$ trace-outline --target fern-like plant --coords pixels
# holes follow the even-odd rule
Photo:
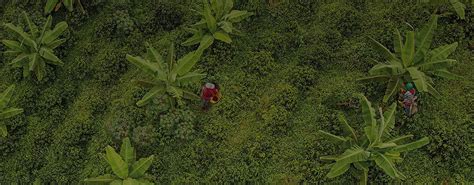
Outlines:
[[[73,7],[74,2],[76,3],[78,7],[82,12],[84,15],[85,11],[82,5],[81,0],[48,0],[44,8],[44,13],[47,14],[51,13],[54,9],[54,11],[58,11],[62,6],[64,6],[69,10],[67,11],[72,12],[74,9],[74,5]]]
[[[457,42],[447,45],[441,46],[432,50],[429,49],[433,38],[433,31],[436,29],[438,16],[433,15],[430,19],[428,24],[419,32],[409,31],[406,33],[405,42],[397,29],[395,33],[394,45],[395,53],[392,52],[387,48],[372,38],[370,39],[378,50],[385,56],[386,61],[375,65],[369,72],[370,76],[365,78],[357,79],[361,81],[369,81],[373,80],[389,82],[382,102],[388,102],[389,98],[395,94],[400,88],[402,83],[407,82],[414,82],[417,90],[421,92],[427,92],[436,96],[439,94],[433,87],[434,83],[431,76],[436,76],[451,79],[459,79],[460,76],[450,73],[447,69],[455,64],[457,61],[453,59],[448,59],[449,55],[456,50],[458,44]]]
[[[395,123],[396,103],[394,103],[383,113],[379,108],[379,118],[377,119],[375,110],[365,96],[359,94],[362,111],[362,115],[366,126],[364,128],[364,135],[359,136],[353,128],[348,123],[343,115],[339,115],[339,119],[343,127],[345,135],[339,136],[320,130],[319,133],[331,141],[347,148],[342,154],[334,156],[324,156],[320,158],[323,160],[331,160],[336,162],[332,164],[331,171],[327,174],[327,178],[333,178],[341,175],[348,171],[351,167],[359,171],[361,184],[367,184],[367,179],[369,168],[373,166],[377,166],[389,176],[398,179],[403,179],[406,177],[395,168],[395,163],[403,160],[399,154],[419,148],[429,143],[429,139],[426,137],[414,142],[403,144],[405,140],[414,136],[408,135],[397,137],[392,136],[390,133],[393,128]]]
[[[245,11],[236,10],[232,10],[233,6],[233,0],[203,0],[203,6],[195,10],[203,18],[187,30],[194,34],[193,36],[181,44],[187,46],[198,44],[200,43],[202,39],[210,39],[213,43],[214,39],[216,39],[226,43],[231,43],[232,41],[230,34],[237,34],[241,33],[232,24],[237,23],[252,15],[252,13]]]
[[[131,145],[130,138],[124,138],[122,142],[121,149],[119,154],[110,146],[106,146],[106,153],[105,158],[107,162],[110,166],[114,174],[107,174],[92,178],[85,179],[84,182],[91,183],[121,184],[126,185],[130,184],[143,185],[150,185],[155,184],[149,181],[150,178],[145,173],[151,165],[153,161],[154,156],[152,155],[146,158],[142,158],[136,161],[136,151]]]
[[[63,62],[55,55],[53,50],[65,42],[65,39],[57,39],[68,27],[67,23],[63,21],[59,23],[51,30],[52,18],[50,15],[45,24],[41,30],[33,23],[30,20],[25,12],[23,12],[24,19],[25,19],[29,29],[29,33],[25,32],[22,28],[16,26],[10,23],[5,24],[6,28],[14,33],[17,41],[11,40],[2,40],[3,44],[9,48],[5,53],[14,54],[18,56],[12,60],[10,64],[15,67],[23,67],[23,76],[26,77],[30,76],[31,71],[35,73],[38,80],[42,80],[46,72],[46,63],[53,65],[63,65]]]
[[[10,102],[15,86],[11,84],[4,92],[0,94],[0,137],[6,137],[8,134],[6,126],[4,122],[7,119],[22,113],[23,109],[7,107]]]
[[[191,100],[200,98],[191,91],[185,90],[185,88],[198,82],[205,74],[200,73],[198,70],[190,71],[200,58],[202,54],[203,50],[201,47],[197,50],[189,53],[176,61],[174,49],[174,44],[171,45],[168,51],[168,56],[166,60],[156,51],[154,47],[147,43],[146,42],[147,50],[147,54],[145,59],[136,56],[126,55],[127,60],[139,68],[143,72],[152,78],[148,80],[138,80],[134,81],[139,85],[150,89],[141,100],[136,103],[139,106],[143,106],[152,101],[157,102],[167,101],[170,106],[175,108],[176,104],[182,105],[184,103],[182,98]],[[210,43],[208,39],[206,43],[203,39],[202,46],[208,46]]]

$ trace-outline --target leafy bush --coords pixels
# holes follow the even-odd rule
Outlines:
[[[403,179],[406,177],[394,167],[395,163],[401,161],[400,153],[416,149],[421,147],[429,143],[429,139],[426,137],[412,143],[402,144],[407,138],[413,137],[413,135],[408,135],[397,137],[392,136],[390,133],[394,127],[395,123],[396,103],[393,103],[383,114],[381,107],[379,111],[379,118],[377,121],[375,110],[367,99],[362,95],[360,95],[362,114],[365,124],[364,131],[365,135],[361,138],[357,137],[355,130],[349,125],[344,116],[340,115],[339,118],[344,130],[345,136],[339,136],[328,133],[321,130],[318,132],[333,142],[340,144],[347,148],[343,154],[336,156],[325,156],[320,158],[324,160],[334,160],[335,162],[332,166],[330,171],[326,177],[333,178],[339,176],[348,171],[351,165],[360,171],[360,184],[367,184],[368,174],[370,166],[376,165],[392,178]]]
[[[114,174],[115,175],[107,174],[93,178],[89,178],[84,180],[84,182],[91,183],[98,183],[121,184],[126,185],[126,184],[149,185],[154,183],[149,182],[146,174],[145,173],[151,165],[153,161],[154,156],[153,155],[149,157],[140,159],[136,162],[136,152],[131,145],[129,138],[124,138],[121,145],[120,156],[111,146],[107,146],[106,151],[105,159],[109,164]]]
[[[199,97],[192,92],[183,89],[185,86],[193,84],[200,80],[204,75],[198,71],[191,71],[191,69],[199,59],[202,54],[202,50],[198,49],[197,51],[188,53],[177,61],[175,61],[174,45],[171,43],[166,63],[161,55],[150,45],[146,44],[148,46],[146,59],[129,55],[127,55],[126,59],[153,78],[151,81],[143,80],[137,80],[136,83],[142,86],[152,88],[141,100],[136,103],[138,106],[142,106],[156,99],[165,99],[171,107],[175,107],[176,104],[181,105],[184,103],[181,99],[199,99]]]
[[[115,11],[114,11],[112,15],[106,17],[104,23],[98,26],[97,34],[103,37],[110,38],[126,36],[129,36],[135,29],[135,22],[133,18],[129,14],[128,10],[119,9]]]
[[[196,116],[192,111],[179,109],[177,110],[171,111],[166,114],[160,116],[160,120],[159,124],[160,134],[161,134],[160,138],[162,138],[164,143],[168,143],[174,139],[174,138],[186,140],[192,138],[195,131],[194,127]]]
[[[3,121],[7,119],[15,116],[22,113],[24,109],[14,108],[9,108],[8,105],[10,102],[15,87],[16,86],[12,85],[11,86],[7,88],[4,92],[0,94],[0,137],[6,137],[8,134],[6,125]]]
[[[23,15],[29,27],[29,33],[24,32],[22,29],[10,23],[5,24],[5,27],[9,30],[15,33],[16,39],[19,41],[7,40],[1,40],[10,50],[6,52],[19,55],[9,64],[15,67],[23,67],[23,76],[26,77],[30,76],[30,72],[35,72],[37,79],[42,80],[46,72],[46,67],[45,62],[54,65],[63,65],[63,62],[54,54],[53,50],[64,42],[65,42],[65,39],[57,39],[67,28],[68,26],[66,22],[59,22],[51,31],[52,17],[49,16],[43,28],[40,32],[35,24],[31,22],[25,11]]]
[[[395,33],[395,38],[394,42],[395,54],[378,42],[372,39],[373,43],[386,58],[387,62],[376,64],[369,72],[370,76],[359,80],[363,81],[370,80],[377,80],[388,81],[387,87],[383,101],[388,102],[389,98],[395,94],[401,88],[401,84],[405,82],[414,82],[417,90],[421,92],[427,92],[436,95],[440,94],[433,87],[433,80],[429,75],[452,79],[456,79],[460,77],[451,73],[447,69],[455,64],[456,60],[446,58],[459,46],[457,42],[439,47],[430,51],[429,48],[433,38],[433,32],[437,25],[438,16],[433,15],[428,23],[420,32],[416,33],[412,31],[407,32],[404,45],[398,29]]]
[[[187,46],[198,44],[204,39],[210,39],[212,43],[216,39],[226,43],[231,43],[232,41],[229,34],[237,34],[241,33],[232,24],[237,23],[252,15],[253,14],[246,11],[232,10],[233,6],[233,0],[203,0],[203,6],[196,11],[202,16],[201,20],[192,26],[189,30],[194,35],[190,38],[181,44]],[[203,48],[206,49],[207,47]]]

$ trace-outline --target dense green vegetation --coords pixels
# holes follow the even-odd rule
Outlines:
[[[450,3],[437,4],[402,1],[279,1],[235,0],[232,9],[253,12],[253,15],[231,26],[242,33],[228,44],[222,35],[216,36],[213,31],[229,29],[225,23],[206,24],[201,34],[213,33],[193,45],[180,44],[195,36],[187,31],[202,20],[190,7],[204,7],[201,3],[189,1],[110,1],[90,0],[81,2],[86,13],[61,8],[51,12],[51,23],[45,13],[46,1],[24,1],[0,2],[0,39],[16,40],[27,54],[44,56],[35,46],[45,39],[17,40],[22,34],[8,28],[14,25],[33,36],[31,25],[55,25],[54,31],[64,20],[68,25],[60,36],[51,40],[65,40],[53,48],[55,57],[63,62],[64,66],[44,65],[44,78],[24,78],[22,69],[8,65],[19,53],[6,52],[12,49],[7,43],[0,44],[0,92],[8,91],[13,83],[16,87],[7,107],[23,108],[23,112],[2,122],[8,130],[8,136],[0,138],[0,183],[30,184],[34,182],[67,184],[82,183],[86,179],[104,175],[129,181],[134,164],[144,160],[127,160],[130,155],[114,152],[128,148],[152,165],[146,171],[148,181],[160,184],[176,183],[181,184],[214,182],[287,183],[346,183],[359,181],[361,169],[371,183],[458,183],[474,181],[474,155],[471,147],[474,142],[474,91],[473,36],[474,24],[472,3],[464,2],[465,8],[464,20],[460,18]],[[424,32],[423,26],[433,22],[433,17],[437,19],[430,44],[421,48],[427,51],[457,42],[457,48],[449,54],[449,58],[457,61],[457,65],[442,65],[441,67],[464,78],[451,80],[440,78],[434,75],[427,80],[436,84],[437,97],[420,93],[420,111],[412,117],[404,116],[402,111],[382,102],[387,85],[379,82],[360,83],[355,80],[366,77],[376,60],[383,62],[388,56],[372,45],[371,37],[390,51],[397,51],[392,34],[397,28],[400,33],[409,33],[405,40],[415,40],[415,45],[409,48],[418,48],[414,33]],[[386,117],[367,130],[367,106],[359,105],[356,93],[363,93],[372,104],[373,109],[396,114],[390,136],[412,135],[416,145],[427,144],[417,149],[390,156],[397,161],[396,170],[385,168],[391,159],[382,164],[380,158],[367,158],[373,168],[357,167],[334,178],[327,178],[332,166],[322,156],[346,153],[347,148],[334,145],[326,139],[329,133],[341,136],[350,127],[340,127],[341,113],[356,136],[367,137],[370,143],[356,143],[365,151],[368,147],[382,142],[370,142],[369,130],[375,131]],[[219,83],[224,98],[208,112],[199,111],[199,101],[187,100],[173,109],[162,111],[164,104],[157,99],[142,106],[136,106],[153,88],[136,86],[137,79],[145,80],[155,76],[148,71],[166,63],[165,71],[176,72],[176,77],[191,71],[207,75],[198,83],[187,84],[182,88],[197,95],[203,82],[214,81]],[[181,74],[169,68],[179,69],[180,62],[173,56],[181,56],[189,61]],[[398,150],[403,143],[386,144],[390,150]],[[346,160],[338,164],[345,169],[352,160]],[[141,64],[155,66],[145,70]],[[174,81],[173,87],[181,87],[181,83]],[[380,155],[384,150],[369,150]],[[29,21],[21,14],[28,11]],[[210,42],[214,38],[225,42]],[[163,55],[169,59],[156,59]],[[26,65],[30,60],[24,57]],[[176,94],[167,91],[168,96]]]

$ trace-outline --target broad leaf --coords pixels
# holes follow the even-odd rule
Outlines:
[[[64,0],[63,3],[67,9],[71,12],[73,11],[73,0]]]
[[[335,164],[332,167],[330,171],[327,176],[330,178],[338,176],[342,174],[346,171],[348,167],[347,166],[354,162],[363,161],[367,160],[370,154],[370,153],[358,147],[354,147],[349,149],[348,149],[337,159]]]
[[[26,33],[21,29],[17,27],[10,23],[6,23],[8,24],[5,24],[5,27],[14,32],[22,38],[18,40],[20,40],[27,45],[34,48],[36,50],[37,50],[37,46],[36,42],[32,39],[30,35]]]
[[[402,50],[403,46],[403,39],[398,29],[396,29],[394,33],[394,49],[396,54],[401,55]]]
[[[384,97],[383,98],[383,102],[386,103],[387,103],[390,98],[391,97],[398,92],[399,89],[401,85],[400,78],[396,77],[392,77],[389,81],[387,85],[387,86]]]
[[[214,33],[216,31],[217,27],[216,19],[215,18],[212,14],[211,10],[207,1],[208,0],[204,1],[204,10],[203,14],[205,18],[207,26],[211,33]]]
[[[58,65],[60,66],[64,64],[53,52],[52,50],[41,47],[39,53],[43,58],[47,59],[46,62],[47,62],[54,65]]]
[[[392,105],[385,111],[383,115],[385,123],[385,127],[384,130],[387,134],[388,133],[393,129],[395,124],[396,110],[397,105],[396,103],[392,103]]]
[[[234,28],[232,25],[232,23],[227,21],[223,21],[219,23],[220,28],[226,32],[227,33],[232,33],[232,32]]]
[[[189,46],[194,45],[200,43],[201,40],[203,36],[202,33],[195,33],[194,35],[181,44],[184,46]]]
[[[177,74],[181,76],[187,74],[197,62],[199,59],[199,55],[194,52],[190,52],[183,57],[178,60],[177,63]]]
[[[382,169],[386,174],[393,178],[398,178],[397,171],[393,162],[388,158],[385,155],[381,154],[375,154],[375,161],[376,165]]]
[[[464,78],[460,76],[452,73],[446,70],[438,70],[431,72],[432,74],[443,78],[450,79],[460,79]]]
[[[106,175],[97,176],[99,177],[89,178],[85,179],[84,182],[91,183],[109,183],[115,180],[117,180],[117,177],[112,176],[114,175],[108,174],[104,174]]]
[[[338,118],[340,123],[342,123],[344,132],[348,135],[352,137],[355,141],[357,141],[357,137],[355,132],[353,128],[349,125],[343,114],[341,113],[342,114],[338,114]]]
[[[164,70],[164,65],[163,67],[164,61],[162,54],[161,56],[152,45],[147,42],[145,44],[147,47],[148,60],[153,61],[151,62],[156,63],[156,65],[160,71]]]
[[[378,75],[376,76],[371,76],[363,78],[360,78],[356,80],[359,81],[364,82],[379,81],[384,82],[391,77],[388,75]]]
[[[47,31],[44,35],[42,39],[42,43],[47,44],[51,43],[52,42],[56,39],[67,29],[68,25],[65,21],[58,23],[53,30],[49,31]]]
[[[427,53],[430,46],[432,42],[433,37],[433,33],[437,26],[438,16],[436,15],[432,15],[428,23],[424,26],[422,30],[416,34],[415,42],[416,48],[415,59],[415,63],[417,63],[422,62],[423,56]]]
[[[434,49],[429,52],[430,59],[429,60],[430,62],[444,60],[445,58],[446,60],[448,56],[455,51],[458,45],[458,43],[456,42],[451,44],[438,47],[439,48]]]
[[[130,139],[127,137],[128,138],[124,138],[122,142],[120,154],[122,158],[125,162],[129,164],[129,166],[132,165],[135,161],[135,153],[134,149],[131,145]]]
[[[214,33],[213,36],[216,39],[224,42],[230,44],[232,41],[228,33],[227,33],[223,31],[218,31]]]
[[[29,56],[30,55],[26,54],[23,53],[19,55],[8,64],[11,65],[15,65],[23,63],[23,61],[29,57]]]
[[[375,115],[376,117],[375,111],[371,104],[364,95],[360,94],[356,95],[359,97],[362,111],[362,115],[365,123],[367,126],[376,126],[376,120]]]
[[[21,45],[19,42],[11,40],[2,40],[2,43],[9,48],[14,51],[22,51],[20,52],[24,51],[24,47],[23,49]]]
[[[369,39],[374,47],[383,55],[385,56],[387,60],[398,60],[394,54],[382,44],[377,41],[374,39],[370,37],[369,38]]]
[[[67,40],[65,39],[56,39],[58,40],[54,40],[54,41],[49,43],[48,45],[47,43],[47,47],[51,48],[49,49],[54,49],[61,45],[62,44]]]
[[[344,142],[348,140],[344,138],[343,137],[334,135],[330,133],[320,130],[318,132],[324,137],[330,141],[337,143],[338,142]]]
[[[239,22],[248,17],[252,15],[252,13],[245,11],[236,10],[232,10],[230,13],[223,16],[223,19],[234,23]]]
[[[116,153],[116,152],[111,146],[107,146],[106,151],[106,157],[107,161],[111,167],[115,175],[116,175],[122,179],[126,179],[128,176],[129,171],[128,170],[128,166],[126,162],[124,161],[123,160],[120,155]]]
[[[149,102],[155,97],[164,93],[165,91],[165,89],[161,86],[156,86],[151,89],[151,90],[147,92],[141,100],[136,103],[137,106],[141,107],[145,105]]]
[[[449,0],[450,3],[458,15],[461,19],[465,19],[465,13],[466,5],[461,2],[458,0]]]
[[[402,50],[402,61],[403,65],[406,68],[414,64],[415,48],[415,33],[412,31],[410,31],[406,33],[406,38],[404,46]]]
[[[419,69],[420,67],[422,71],[439,70],[440,70],[451,67],[451,66],[455,65],[457,61],[452,59],[444,59],[444,60],[428,62],[426,62],[420,65],[418,65]]]
[[[214,41],[214,37],[210,35],[204,35],[200,42],[200,44],[198,48],[195,52],[200,55],[204,52],[204,50],[208,48],[209,47],[211,46]]]
[[[134,178],[138,178],[142,177],[151,165],[153,161],[154,156],[152,154],[151,156],[147,158],[143,158],[137,161],[132,167],[132,171],[130,172],[130,176]]]
[[[368,182],[368,170],[362,170],[360,173],[359,179],[360,177],[359,184],[362,185],[366,185]]]
[[[46,14],[51,12],[55,7],[59,0],[48,0],[44,8],[44,13]]]
[[[15,108],[10,108],[5,110],[4,110],[0,112],[0,120],[7,119],[22,113],[23,111],[23,109]]]
[[[395,138],[392,139],[386,142],[390,143],[401,143],[407,139],[410,139],[414,136],[412,135],[403,135],[405,136],[400,136],[396,138]]]
[[[126,57],[127,60],[136,66],[143,71],[151,75],[155,75],[159,70],[159,68],[156,63],[151,63],[147,61],[140,57],[135,57],[127,54]]]
[[[339,176],[343,174],[350,168],[350,164],[346,164],[337,168],[332,167],[330,171],[326,176],[329,178],[333,178]]]
[[[398,75],[403,72],[402,67],[401,65],[387,64],[378,64],[374,66],[369,70],[369,74],[373,76],[382,75],[389,75],[393,76],[394,75]]]
[[[190,73],[189,73],[181,77],[177,77],[179,78],[177,80],[180,82],[178,83],[184,84],[188,84],[194,82],[196,82],[203,78],[205,75],[205,74],[193,72],[192,72]]]
[[[429,93],[433,96],[437,98],[441,96],[439,92],[430,84],[426,85],[428,86],[428,93]]]
[[[425,137],[417,141],[410,143],[402,145],[400,145],[390,150],[393,152],[404,152],[420,148],[429,143],[429,138],[427,137]]]
[[[426,81],[424,73],[418,70],[414,67],[409,67],[411,68],[407,68],[407,70],[409,73],[411,78],[415,84],[416,88],[421,92],[427,92],[428,87],[427,86],[428,82]]]

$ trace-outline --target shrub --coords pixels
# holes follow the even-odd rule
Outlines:
[[[166,63],[163,58],[151,45],[147,44],[148,47],[146,59],[139,57],[135,57],[127,54],[126,59],[148,75],[152,77],[152,80],[139,80],[135,81],[138,85],[151,88],[143,97],[141,100],[136,103],[139,106],[143,106],[150,102],[152,102],[156,99],[163,99],[168,101],[169,106],[173,108],[177,105],[184,105],[183,99],[194,100],[200,98],[192,92],[184,89],[187,86],[196,84],[204,75],[198,71],[191,71],[192,68],[200,58],[202,54],[202,50],[198,50],[187,54],[178,60],[175,60],[174,45],[171,43]]]
[[[6,89],[3,93],[0,94],[0,137],[6,137],[8,134],[6,125],[3,121],[7,119],[15,116],[22,113],[23,109],[7,107],[10,102],[13,95],[13,92],[15,87],[16,86],[12,85],[10,87]]]
[[[446,58],[455,51],[458,44],[457,42],[439,47],[433,50],[429,50],[433,37],[433,30],[436,29],[438,17],[434,15],[429,22],[420,32],[416,33],[412,31],[407,32],[404,45],[401,36],[397,29],[395,33],[395,38],[394,42],[395,54],[378,42],[372,39],[373,43],[386,58],[387,62],[376,64],[369,72],[370,76],[359,80],[363,81],[374,80],[388,81],[387,87],[383,101],[388,102],[389,98],[395,94],[401,87],[404,82],[414,82],[417,90],[421,92],[427,92],[436,95],[440,95],[433,87],[433,79],[428,75],[452,79],[456,79],[460,77],[451,73],[447,69],[455,64],[456,60]]]
[[[111,146],[107,146],[106,151],[105,159],[109,164],[114,174],[107,174],[92,178],[85,179],[84,182],[89,183],[98,183],[121,184],[125,185],[128,184],[134,184],[149,185],[154,184],[149,181],[149,179],[145,173],[151,165],[153,161],[154,156],[153,155],[149,157],[140,159],[136,162],[136,152],[131,145],[129,138],[124,138],[121,145],[120,156]]]
[[[60,22],[51,30],[52,18],[50,15],[41,31],[37,27],[34,23],[32,23],[25,12],[22,13],[29,27],[29,33],[24,32],[22,29],[10,23],[5,24],[5,27],[9,30],[15,33],[16,39],[19,41],[7,40],[1,40],[10,50],[6,52],[19,55],[9,64],[15,67],[23,67],[23,76],[26,77],[30,76],[30,72],[35,72],[37,79],[41,81],[45,75],[46,71],[46,63],[54,65],[63,65],[63,62],[55,55],[53,50],[64,42],[66,40],[57,38],[66,30],[68,26],[66,22]]]
[[[330,171],[326,177],[333,178],[341,175],[349,170],[352,166],[360,172],[360,184],[367,184],[369,167],[375,165],[381,169],[388,175],[393,178],[402,179],[407,178],[394,167],[395,163],[403,160],[400,156],[401,153],[419,148],[429,143],[429,139],[426,137],[414,142],[406,144],[401,144],[408,138],[414,137],[412,135],[408,135],[397,137],[392,136],[390,132],[393,128],[395,124],[396,103],[393,103],[383,114],[381,107],[379,111],[379,120],[376,119],[376,113],[370,102],[362,95],[360,97],[362,112],[362,116],[365,122],[364,133],[365,134],[362,138],[358,137],[354,129],[349,125],[344,116],[340,115],[339,119],[344,129],[345,136],[339,136],[328,133],[321,130],[318,132],[333,142],[337,143],[346,148],[345,153],[335,156],[325,156],[320,158],[323,160],[334,160],[335,162],[332,166]]]
[[[229,34],[237,34],[241,33],[232,24],[237,23],[252,15],[253,14],[246,11],[232,10],[233,6],[233,0],[203,0],[203,7],[197,10],[196,11],[202,16],[201,20],[192,26],[189,30],[194,35],[190,38],[181,44],[187,46],[198,44],[204,39],[210,39],[212,43],[216,39],[226,43],[231,43],[232,41]],[[204,47],[205,50],[208,47]]]

